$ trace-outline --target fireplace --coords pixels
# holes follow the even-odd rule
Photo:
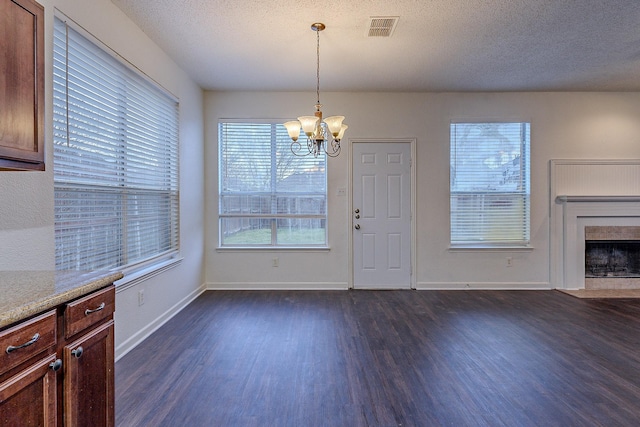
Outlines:
[[[584,231],[585,239],[585,288],[590,289],[633,288],[640,288],[640,227],[634,226],[586,226]]]
[[[640,242],[608,240],[603,241],[593,240],[587,240],[585,246],[585,261],[586,259],[585,274],[585,278],[610,277],[640,277]]]
[[[556,281],[558,288],[567,289],[640,289],[640,277],[629,277],[639,275],[632,272],[637,272],[640,255],[640,196],[559,196],[556,200],[560,209],[557,233],[558,250],[552,254],[552,260],[557,260]]]
[[[593,226],[605,227],[636,227],[640,230],[640,159],[597,160],[593,159],[575,159],[571,160],[550,160],[550,279],[552,286],[561,289],[582,289],[595,286],[610,287],[610,283],[631,280],[636,282],[635,288],[640,288],[640,278],[627,276],[636,268],[628,262],[629,258],[638,260],[637,244],[621,241],[634,240],[640,241],[640,236],[632,239],[618,235],[601,237],[585,236],[586,229]],[[603,247],[603,242],[592,242],[595,240],[608,240],[617,247]],[[589,265],[587,265],[587,246],[594,246],[596,252],[589,255]],[[629,234],[629,229],[622,228],[615,231]],[[626,267],[619,267],[624,263]]]

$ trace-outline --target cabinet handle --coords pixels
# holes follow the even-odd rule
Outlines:
[[[40,337],[39,333],[36,333],[30,340],[22,344],[17,346],[13,346],[11,345],[6,348],[6,353],[9,354],[12,352],[21,348],[27,347],[35,343]]]
[[[82,356],[83,352],[83,347],[81,346],[74,350],[72,350],[71,354],[77,358],[79,358]]]
[[[57,359],[48,366],[54,371],[58,371],[62,366],[62,361],[61,359]]]
[[[105,304],[103,301],[97,308],[93,309],[86,309],[85,311],[85,315],[89,315],[89,314],[103,310],[105,308]]]

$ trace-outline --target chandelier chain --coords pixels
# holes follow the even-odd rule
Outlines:
[[[317,39],[317,92],[317,103],[320,104],[320,94],[319,96],[320,90],[320,62],[319,64],[320,58],[320,31],[316,31]]]

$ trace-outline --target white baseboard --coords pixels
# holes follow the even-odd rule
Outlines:
[[[219,282],[209,282],[205,285],[207,290],[349,290],[349,283],[333,282],[329,283],[319,282],[310,282],[304,283],[296,282],[292,283],[260,282],[231,282],[227,283]],[[549,290],[555,288],[548,282],[417,282],[415,290],[466,290],[474,289],[483,290]]]
[[[115,352],[115,360],[117,361],[129,352],[183,309],[190,303],[207,290],[206,286],[203,284],[198,288],[172,306],[153,321],[151,322],[128,339],[116,347]]]
[[[348,283],[338,282],[281,282],[230,282],[226,283],[220,282],[210,282],[206,284],[206,290],[349,290]]]
[[[416,290],[547,290],[554,289],[549,282],[418,282],[416,286]]]

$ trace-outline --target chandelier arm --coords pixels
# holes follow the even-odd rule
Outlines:
[[[336,157],[340,154],[341,148],[340,143],[335,141],[336,140],[332,140],[331,144],[325,144],[324,146],[324,150],[327,156],[332,157]],[[331,151],[329,151],[329,149],[328,145],[331,145]]]
[[[302,145],[299,141],[295,141],[291,143],[290,147],[291,153],[297,156],[305,156],[309,153],[305,153],[301,151],[302,149]]]

